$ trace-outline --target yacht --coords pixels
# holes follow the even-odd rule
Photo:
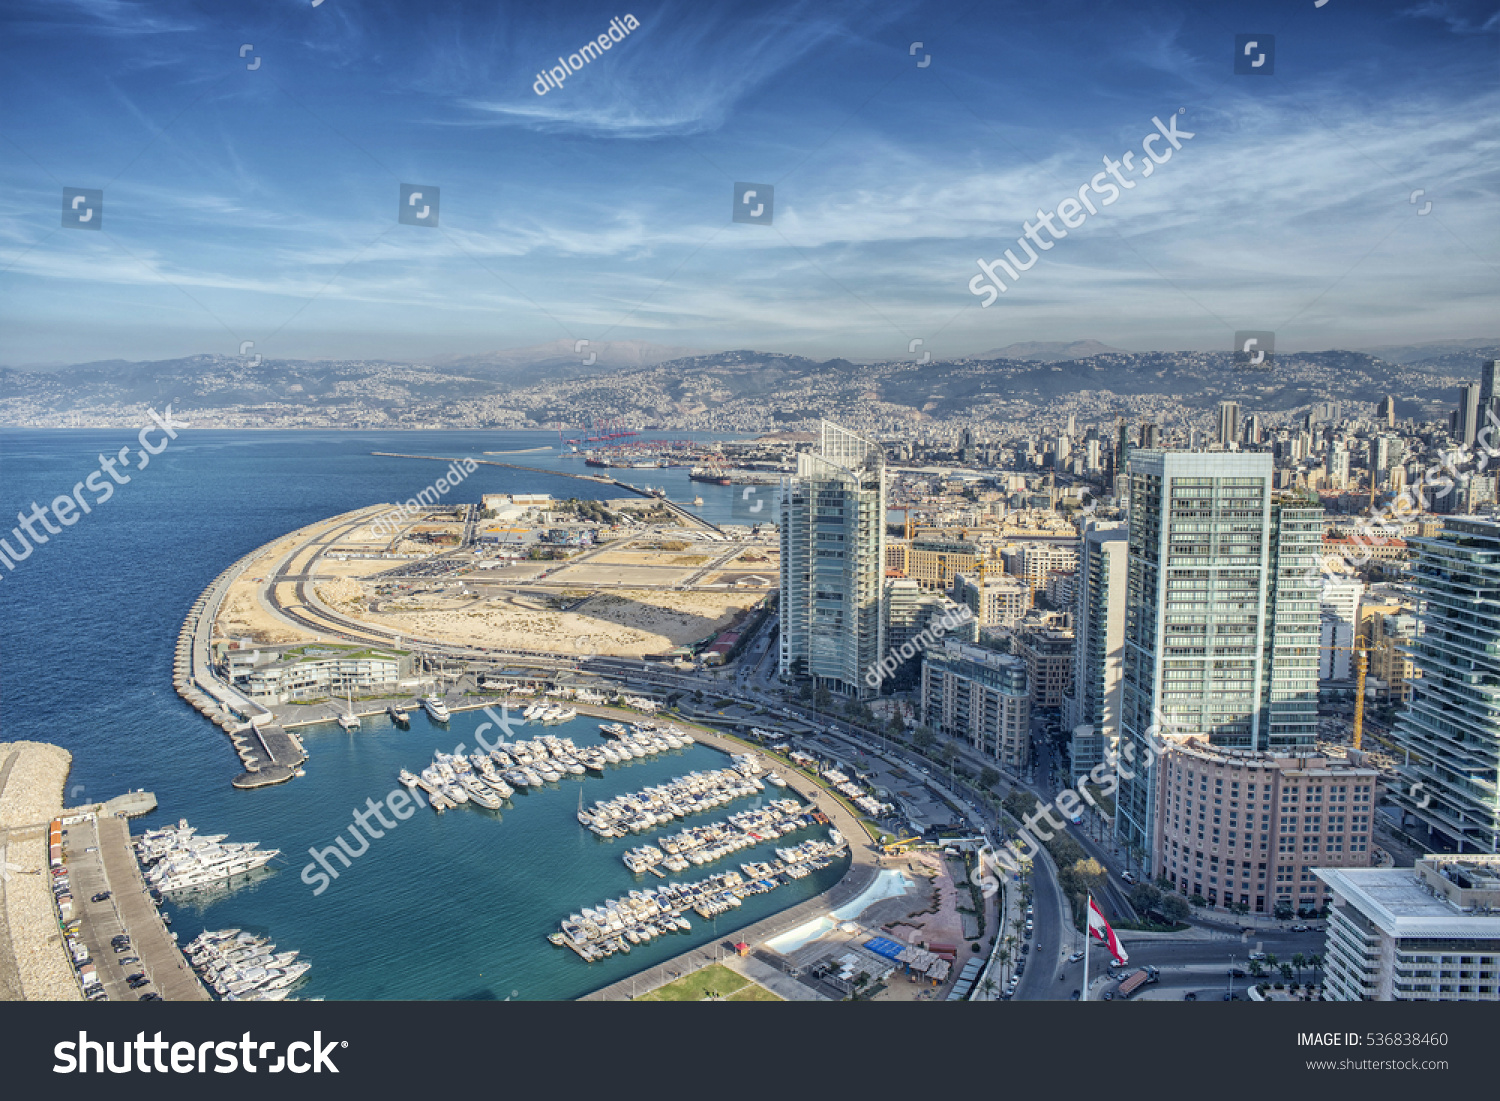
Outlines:
[[[395,704],[392,704],[387,707],[386,712],[389,718],[398,725],[404,726],[409,723],[409,714],[406,709]]]
[[[416,787],[419,782],[419,778],[407,769],[402,768],[397,776],[400,783],[410,789]]]
[[[423,698],[421,702],[422,707],[432,721],[442,723],[448,722],[450,718],[449,710],[440,698],[435,695],[430,695]]]

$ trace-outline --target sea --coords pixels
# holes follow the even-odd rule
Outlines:
[[[185,429],[146,464],[116,469],[130,481],[0,575],[0,738],[60,744],[74,756],[65,801],[76,806],[140,788],[156,793],[160,809],[132,823],[134,833],[186,819],[200,831],[282,851],[262,873],[209,893],[173,897],[165,907],[182,942],[205,929],[238,928],[264,934],[313,965],[296,998],[570,1000],[813,896],[842,876],[844,862],[745,903],[716,922],[689,916],[694,928],[591,965],[545,939],[568,914],[661,880],[630,874],[620,854],[655,833],[602,842],[575,820],[580,796],[588,803],[729,763],[722,753],[700,745],[519,794],[494,813],[465,806],[439,815],[425,808],[388,830],[357,858],[319,895],[303,877],[314,851],[332,846],[358,811],[394,790],[400,768],[421,769],[436,751],[474,745],[483,711],[456,712],[445,728],[414,710],[408,731],[369,717],[353,735],[333,724],[303,728],[307,775],[277,787],[245,792],[229,786],[242,767],[223,733],[177,697],[172,685],[172,657],[183,617],[210,581],[239,556],[295,528],[357,507],[412,498],[446,470],[441,462],[375,456],[381,452],[498,460],[552,471],[586,473],[581,457],[560,452],[554,433],[511,431],[253,431]],[[140,451],[135,430],[0,430],[0,515],[11,516],[65,495],[123,448]],[[481,493],[542,492],[559,497],[612,498],[625,492],[563,476],[481,465],[445,499],[477,502]],[[737,488],[690,482],[686,468],[615,471],[625,483],[661,488],[683,505],[702,497],[701,515],[713,522],[733,521]],[[770,842],[671,878],[690,879],[771,856]],[[597,720],[581,718],[548,730],[584,745],[600,742]],[[753,803],[747,798],[687,822],[712,821]],[[799,831],[778,844],[795,843],[812,834]]]

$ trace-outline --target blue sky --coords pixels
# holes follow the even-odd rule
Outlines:
[[[6,115],[0,149],[0,362],[12,365],[237,352],[243,340],[267,357],[421,358],[583,338],[875,359],[904,357],[913,338],[936,356],[971,354],[1018,341],[1096,339],[1127,348],[1228,349],[1235,329],[1273,329],[1284,351],[1496,335],[1500,281],[1500,17],[1493,2],[1047,3],[674,2],[554,5],[269,1],[7,0],[0,56]],[[1153,174],[1055,245],[989,309],[968,289],[978,261],[1015,247],[1026,221],[1070,195],[1174,113],[1193,137]],[[545,96],[532,90],[537,76],[630,13],[641,26]],[[104,189],[103,232],[60,228],[62,187]],[[1231,66],[1236,34],[1276,35],[1273,75],[1235,76]],[[397,224],[402,182],[441,188],[438,228]],[[775,185],[771,226],[730,222],[735,182]]]

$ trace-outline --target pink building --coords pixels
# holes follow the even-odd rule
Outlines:
[[[1315,754],[1301,757],[1215,747],[1197,738],[1170,745],[1160,760],[1154,851],[1150,865],[1187,896],[1199,895],[1215,908],[1288,916],[1322,909],[1332,897],[1315,868],[1371,866],[1372,820],[1378,793],[1378,770],[1355,760]]]

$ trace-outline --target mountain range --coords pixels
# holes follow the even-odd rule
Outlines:
[[[562,340],[534,347],[410,362],[370,360],[261,360],[207,354],[153,362],[103,361],[30,372],[0,367],[0,425],[129,424],[142,407],[173,403],[208,424],[237,425],[304,423],[371,427],[581,424],[600,419],[683,427],[712,420],[792,427],[861,410],[870,419],[901,423],[955,418],[1012,423],[1070,402],[1127,416],[1174,404],[1187,412],[1211,410],[1219,400],[1239,400],[1245,410],[1284,415],[1318,402],[1374,402],[1387,393],[1397,397],[1399,416],[1436,416],[1455,402],[1458,384],[1477,380],[1481,363],[1500,354],[1500,337],[1387,347],[1365,352],[1334,350],[1277,355],[1270,370],[1242,369],[1228,352],[1128,352],[1092,341],[1013,344],[976,356],[922,363],[913,359],[865,363],[747,350],[704,353],[634,341],[583,343]]]

